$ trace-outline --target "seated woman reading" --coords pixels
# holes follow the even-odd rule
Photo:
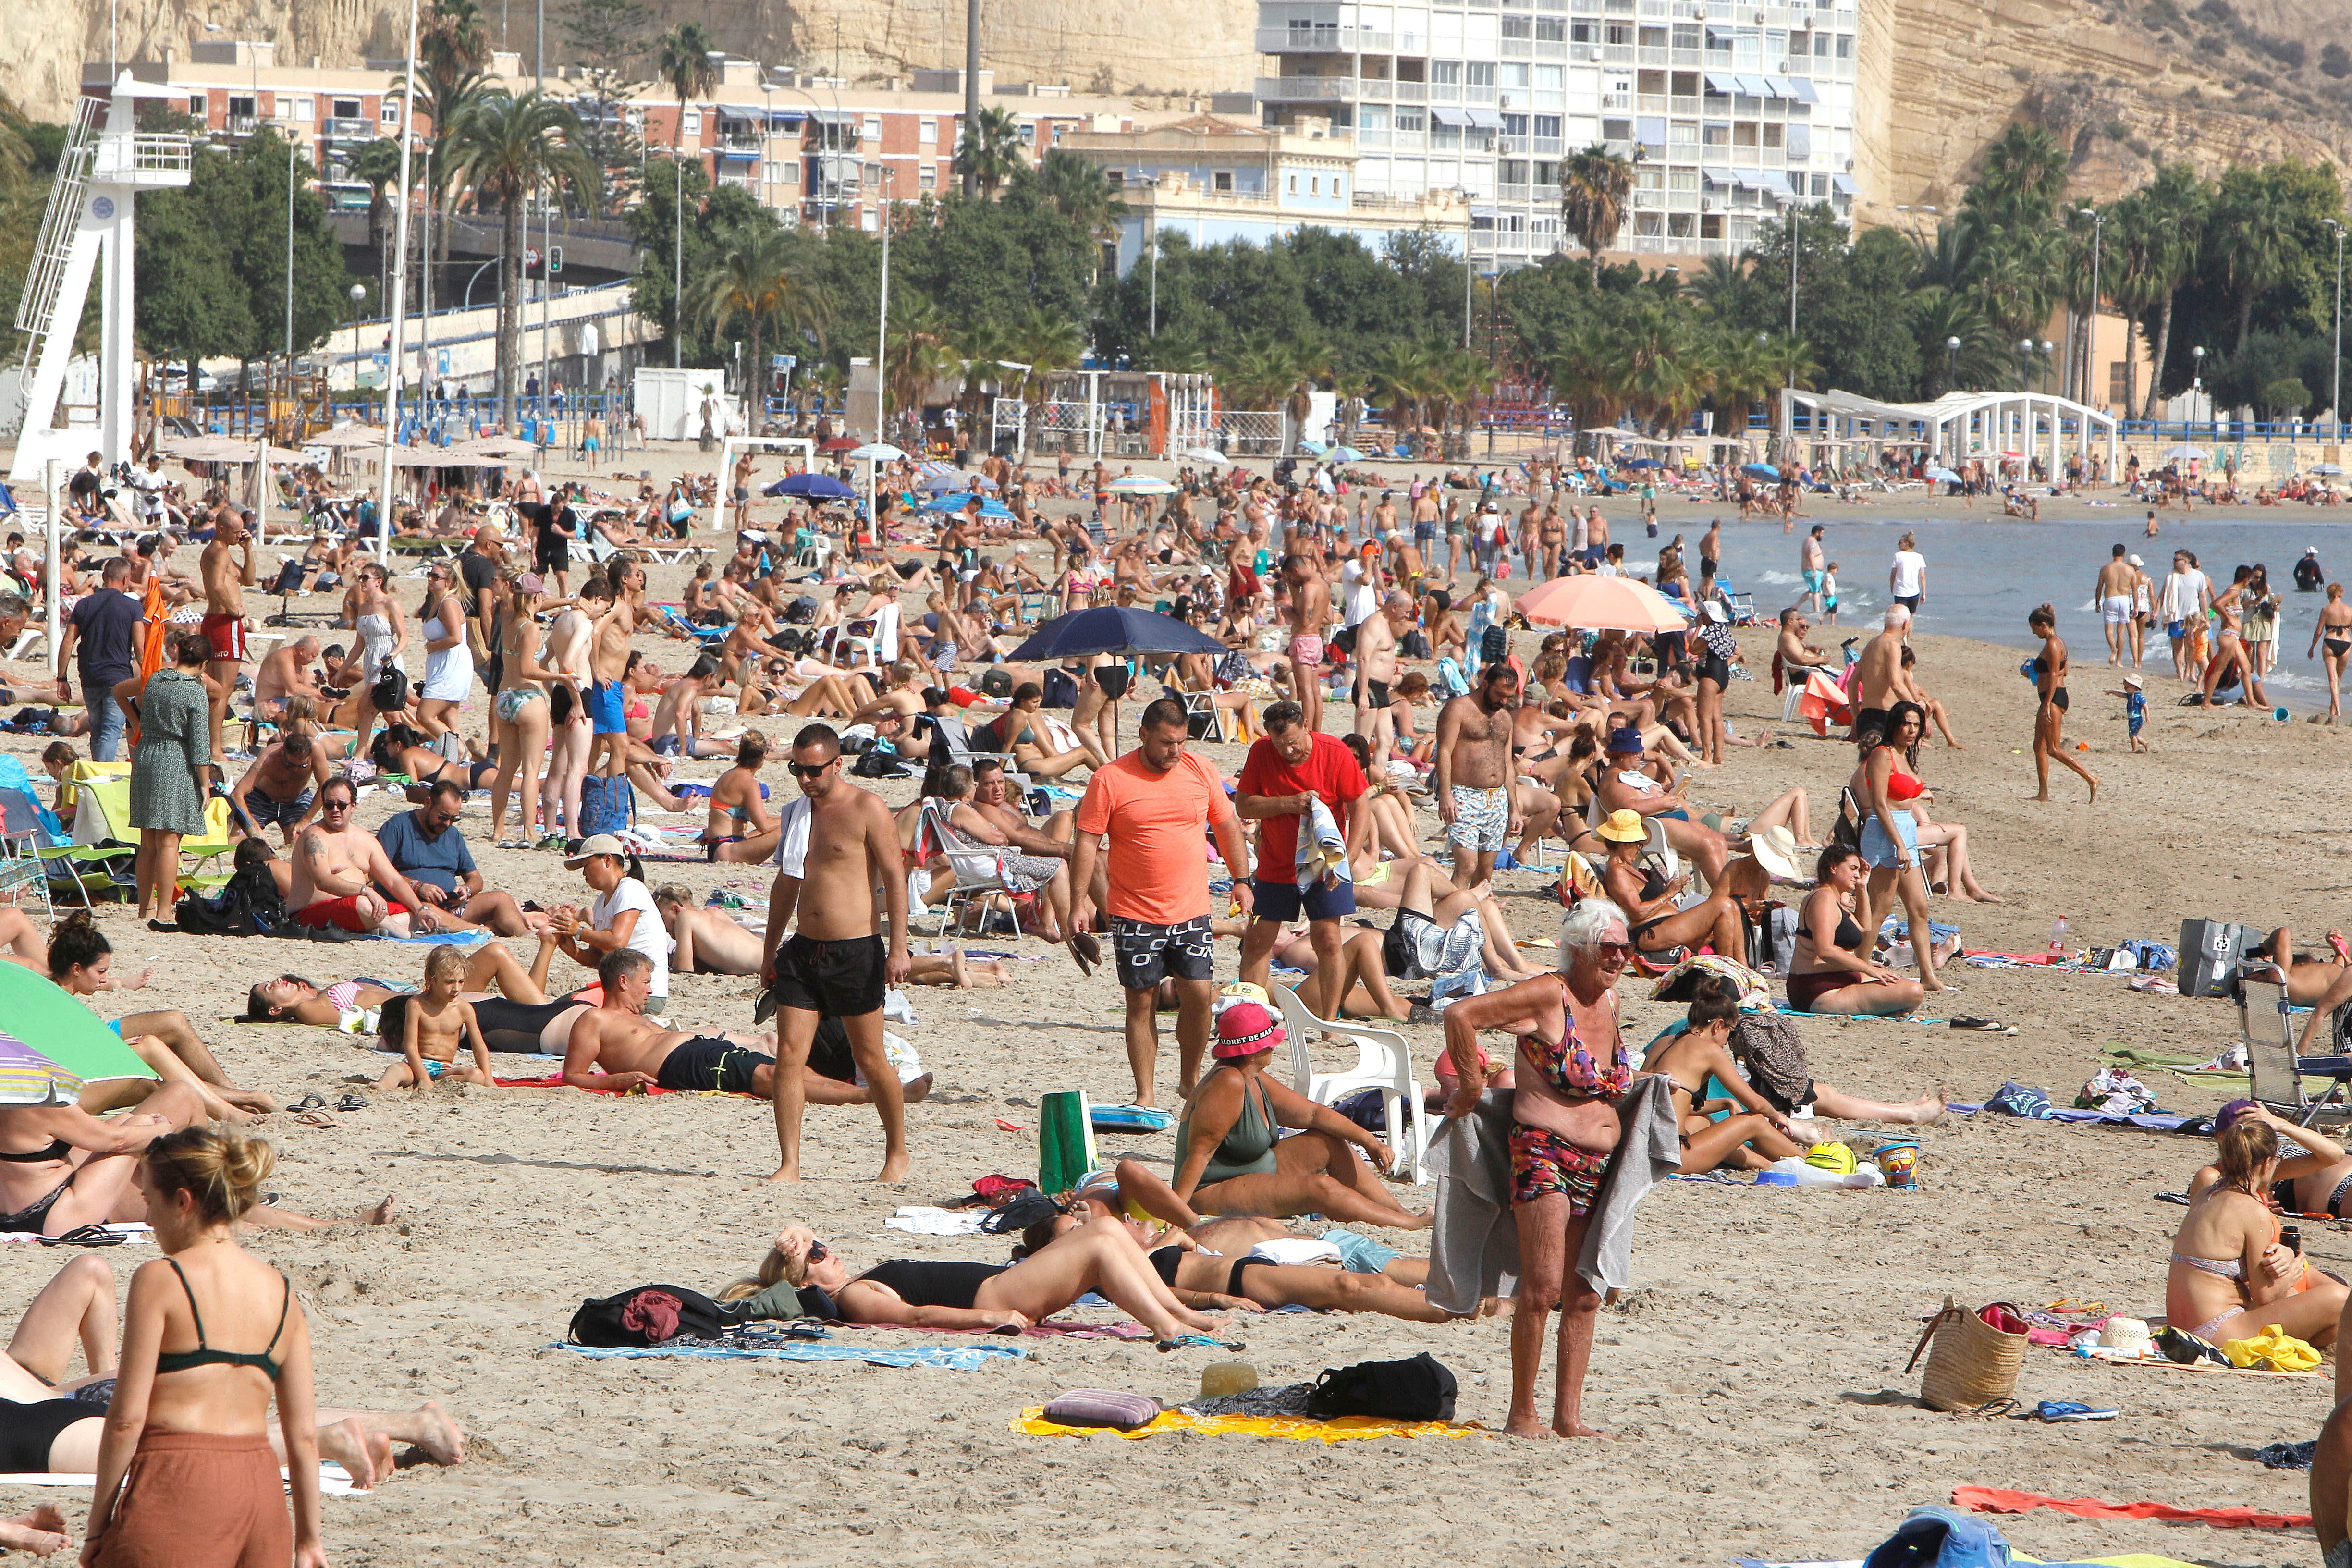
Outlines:
[[[1150,1331],[1161,1349],[1174,1349],[1185,1334],[1222,1328],[1226,1320],[1203,1314],[1176,1301],[1124,1225],[1115,1218],[1095,1218],[1010,1266],[930,1259],[892,1259],[858,1273],[807,1227],[793,1226],[779,1234],[754,1278],[732,1283],[719,1294],[722,1302],[745,1299],[782,1280],[805,1292],[813,1289],[829,1300],[835,1310],[820,1314],[844,1321],[948,1329],[1019,1330],[1052,1317],[1090,1291],[1098,1292]]]
[[[1605,893],[1630,916],[1629,932],[1637,950],[1643,953],[1661,953],[1706,943],[1715,953],[1738,958],[1747,952],[1744,923],[1727,878],[1718,878],[1706,900],[1686,909],[1678,901],[1691,881],[1688,873],[1670,879],[1655,866],[1643,863],[1650,837],[1648,824],[1638,813],[1628,809],[1612,812],[1594,831],[1607,847],[1608,857],[1601,877]]]
[[[1836,843],[1822,851],[1817,863],[1817,884],[1802,906],[1788,983],[1789,1006],[1797,1012],[1850,1016],[1895,1016],[1916,1011],[1925,995],[1920,983],[1874,962],[1871,935],[1851,917],[1852,907],[1868,871],[1856,848]]]
[[[1176,1130],[1177,1194],[1202,1214],[1286,1216],[1315,1211],[1344,1223],[1426,1229],[1433,1216],[1408,1210],[1388,1193],[1379,1174],[1391,1163],[1386,1144],[1361,1127],[1274,1080],[1265,1070],[1286,1033],[1260,1004],[1244,1001],[1228,1005],[1218,1016],[1213,1064],[1196,1085]],[[1278,1138],[1278,1126],[1300,1130],[1297,1137]],[[1356,1159],[1356,1148],[1362,1149],[1371,1163]]]
[[[2174,1237],[2168,1266],[2165,1309],[2168,1321],[2216,1345],[2252,1337],[2272,1325],[2316,1347],[2331,1343],[2347,1300],[2347,1286],[2314,1269],[2301,1254],[2281,1245],[2279,1220],[2264,1199],[2278,1177],[2281,1150],[2271,1123],[2249,1117],[2238,1120],[2220,1139],[2216,1180],[2192,1199]]]

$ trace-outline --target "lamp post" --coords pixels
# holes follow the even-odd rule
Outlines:
[[[1956,335],[1947,337],[1946,343],[1948,351],[1948,391],[1957,389],[1957,355],[1962,341]]]
[[[2092,387],[2092,374],[2096,353],[2096,325],[2099,310],[2104,214],[2095,207],[2075,208],[2075,216],[2089,218],[2094,225],[2094,256],[2086,343],[2082,370],[2081,402],[2089,403]]]
[[[877,366],[877,418],[875,439],[878,443],[887,440],[887,337],[889,299],[889,183],[895,169],[886,162],[880,167],[883,184],[880,217],[882,238]],[[869,507],[874,503],[870,486]]]
[[[2032,375],[2032,358],[2034,348],[2034,340],[2029,337],[2021,340],[2018,348],[2021,358],[2021,390],[2030,390]]]
[[[365,284],[355,282],[349,287],[348,294],[352,305],[352,349],[353,388],[355,395],[359,391],[357,359],[359,350],[358,327],[360,309],[365,298]]]
[[[1158,176],[1149,176],[1142,183],[1153,192],[1147,228],[1147,243],[1150,253],[1150,296],[1148,336],[1156,341],[1157,255],[1157,193],[1161,182]]]
[[[1453,193],[1464,206],[1465,236],[1464,262],[1465,274],[1464,305],[1463,349],[1469,352],[1472,344],[1473,289],[1475,274],[1472,254],[1473,216],[1471,207],[1472,193],[1465,187],[1456,187]]]
[[[391,447],[398,438],[397,415],[402,363],[409,221],[409,201],[419,22],[417,0],[409,0],[407,43],[404,72],[405,92],[400,124],[401,144],[400,188],[402,196],[398,216],[392,298],[388,302],[389,331],[384,425],[386,447],[381,461],[377,549],[378,559],[389,559],[394,467]]]
[[[2201,365],[2207,351],[2201,344],[2192,347],[2193,375],[2192,380],[2192,391],[2202,395],[2201,377]],[[2203,397],[2208,422],[2210,423],[2211,415],[2210,395]]]
[[[2343,439],[2344,421],[2341,402],[2341,354],[2343,289],[2343,268],[2346,225],[2337,219],[2326,219],[2322,222],[2334,233],[2336,254],[2335,307],[2333,339],[2331,409],[2334,414],[2338,443]]]
[[[1790,374],[1789,379],[1792,381],[1794,346],[1797,331],[1799,243],[1798,209],[1792,198],[1782,206],[1790,250],[1789,283],[1790,289],[1789,334],[1790,348]]]

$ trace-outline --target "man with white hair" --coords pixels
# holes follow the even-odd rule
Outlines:
[[[1559,937],[1560,972],[1453,1002],[1444,1016],[1447,1049],[1458,1083],[1445,1114],[1466,1117],[1475,1110],[1493,1068],[1477,1042],[1480,1032],[1516,1033],[1510,1149],[1512,1206],[1521,1256],[1511,1331],[1512,1387],[1505,1431],[1519,1437],[1545,1436],[1534,1402],[1550,1310],[1561,1310],[1555,1399],[1549,1432],[1564,1436],[1603,1436],[1580,1416],[1600,1293],[1574,1267],[1605,1172],[1624,1131],[1613,1101],[1624,1095],[1632,1079],[1619,1030],[1616,986],[1633,952],[1626,915],[1611,900],[1587,898],[1563,920]]]
[[[1864,646],[1849,688],[1851,707],[1856,714],[1870,709],[1884,710],[1901,700],[1920,701],[1919,696],[1902,663],[1902,653],[1909,634],[1911,613],[1900,605],[1890,606],[1885,614],[1882,632]]]

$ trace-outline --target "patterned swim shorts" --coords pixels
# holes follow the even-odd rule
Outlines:
[[[1474,851],[1498,852],[1506,843],[1509,816],[1509,795],[1506,788],[1485,789],[1455,784],[1451,787],[1456,815],[1446,834],[1449,840]]]
[[[1571,1218],[1589,1215],[1610,1155],[1578,1148],[1550,1131],[1516,1123],[1510,1138],[1514,1204],[1528,1204],[1554,1192],[1569,1197]]]

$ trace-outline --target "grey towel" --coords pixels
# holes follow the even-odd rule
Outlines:
[[[1472,1313],[1484,1297],[1514,1294],[1520,1258],[1512,1209],[1509,1146],[1513,1090],[1489,1088],[1471,1116],[1447,1119],[1432,1143],[1428,1163],[1438,1183],[1426,1299],[1447,1312]],[[1624,1132],[1602,1183],[1577,1264],[1578,1272],[1598,1289],[1620,1289],[1632,1281],[1633,1211],[1648,1190],[1677,1171],[1682,1158],[1678,1125],[1665,1078],[1655,1075],[1637,1079],[1619,1107]]]

